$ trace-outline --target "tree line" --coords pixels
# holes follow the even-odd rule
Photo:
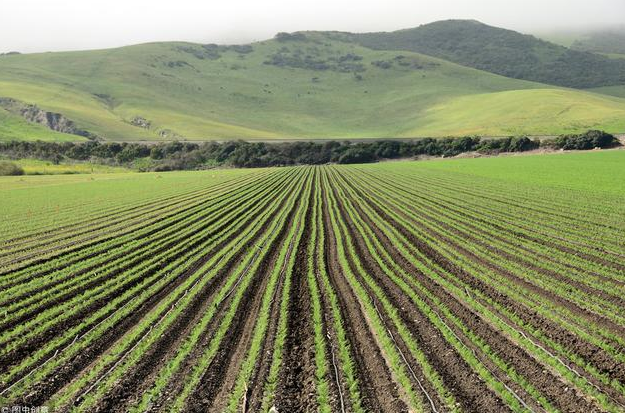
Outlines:
[[[126,143],[93,141],[76,143],[68,142],[16,141],[0,142],[0,156],[9,159],[34,158],[58,163],[70,161],[88,161],[110,165],[126,166],[145,171],[194,170],[222,166],[242,167],[246,168],[297,165],[369,163],[389,159],[414,158],[419,156],[450,157],[469,152],[477,152],[485,154],[496,154],[506,152],[522,152],[540,148],[575,150],[612,147],[620,144],[613,135],[600,131],[589,131],[582,134],[561,136],[551,139],[531,139],[525,136],[491,139],[477,137],[447,138],[442,139],[428,138],[405,140],[386,140],[361,142],[347,141],[266,143],[239,141],[194,143],[177,141],[152,144],[144,143]]]

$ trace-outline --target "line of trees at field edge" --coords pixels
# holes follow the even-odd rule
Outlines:
[[[144,171],[159,171],[204,169],[219,166],[248,167],[261,167],[295,165],[308,165],[332,163],[346,164],[374,162],[387,159],[413,158],[420,156],[449,157],[468,152],[495,154],[507,152],[522,152],[540,148],[579,150],[614,147],[621,144],[613,135],[600,131],[593,130],[582,134],[566,135],[544,140],[532,139],[524,136],[492,139],[484,139],[477,137],[449,138],[441,139],[427,138],[408,140],[388,140],[359,142],[343,141],[274,143],[235,141],[194,143],[177,141],[157,144],[104,142],[93,141],[77,143],[66,142],[18,141],[0,142],[0,156],[11,159],[34,158],[60,163],[67,161],[88,161],[110,165],[128,166]],[[15,170],[6,166],[7,170]]]

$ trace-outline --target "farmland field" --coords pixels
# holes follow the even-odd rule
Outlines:
[[[165,411],[392,412],[424,411],[517,412],[623,412],[625,406],[625,150],[608,152],[356,165],[134,174],[0,177],[0,406],[48,406],[50,411],[121,412]]]

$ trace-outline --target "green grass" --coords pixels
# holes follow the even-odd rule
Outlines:
[[[588,90],[595,93],[599,93],[603,94],[617,97],[621,98],[625,98],[625,85],[619,85],[615,86],[611,86],[591,89]]]
[[[618,196],[623,196],[623,182],[625,182],[625,150],[611,150],[607,151],[572,153],[558,153],[538,155],[531,155],[509,156],[474,159],[455,159],[414,163],[414,168],[437,169],[467,175],[477,176],[495,180],[531,185],[536,187],[551,188],[564,188],[583,191],[604,196],[611,194]]]
[[[82,128],[113,140],[212,139],[248,139],[351,138],[460,135],[468,133],[496,135],[515,133],[541,134],[581,131],[590,125],[613,132],[622,130],[625,99],[611,98],[502,77],[411,52],[375,51],[317,33],[307,33],[308,42],[270,40],[253,44],[254,52],[243,54],[232,51],[222,52],[219,60],[199,59],[179,48],[184,47],[202,50],[200,45],[185,43],[154,43],[106,50],[18,55],[0,58],[0,95],[35,104],[46,110],[62,113]],[[361,57],[365,69],[359,82],[352,73],[280,67],[262,63],[283,46],[322,59],[353,53]],[[0,129],[18,130],[19,133],[0,133],[0,139],[79,139],[65,135],[41,137],[24,122],[17,128],[0,119]],[[390,69],[381,69],[371,64],[376,60],[390,60],[401,54],[423,66],[420,70],[407,69],[396,64]],[[129,122],[138,115],[152,122],[149,129],[134,126]],[[569,103],[580,109],[562,113],[562,104]],[[167,62],[185,61],[189,66],[169,67]],[[540,119],[534,123],[536,102],[540,102]],[[510,109],[520,113],[511,117]]]
[[[186,171],[162,173],[142,173],[90,174],[15,176],[0,176],[0,208],[6,216],[13,213],[18,215],[24,212],[24,205],[27,205],[27,211],[36,211],[41,208],[50,210],[49,218],[54,219],[54,211],[68,209],[75,205],[88,200],[95,203],[113,194],[126,204],[138,199],[149,198],[169,188],[193,188],[199,185],[225,180],[252,174],[258,174],[260,170],[228,169],[226,170],[200,172],[196,171]]]
[[[519,90],[462,96],[432,107],[416,123],[416,128],[404,135],[411,136],[439,136],[460,134],[467,135],[477,134],[494,136],[523,134],[529,131],[538,135],[555,135],[591,129],[604,129],[615,133],[625,130],[625,108],[623,100],[580,91],[551,89],[535,89],[533,90]]]
[[[82,163],[65,163],[55,164],[49,161],[30,159],[22,159],[18,160],[9,161],[21,167],[24,171],[26,175],[47,175],[70,174],[104,174],[109,173],[132,172],[128,168],[111,166],[91,163],[86,162]]]

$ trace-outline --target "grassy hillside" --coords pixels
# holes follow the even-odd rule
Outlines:
[[[54,131],[42,126],[28,122],[24,119],[0,108],[0,140],[31,140],[54,141],[77,141],[86,140],[82,136],[70,135]]]
[[[476,21],[448,20],[433,23],[410,29],[386,33],[368,33],[348,36],[366,47],[382,50],[408,50],[434,56],[467,66],[514,78],[534,81],[567,87],[584,88],[625,84],[625,62],[602,55],[575,50],[513,31],[489,26]]]
[[[581,131],[590,126],[618,132],[623,129],[617,118],[624,119],[625,99],[614,99],[503,77],[412,52],[373,50],[353,43],[335,33],[306,32],[244,46],[232,47],[183,43],[154,43],[107,50],[0,56],[0,97],[9,97],[45,110],[62,114],[81,128],[112,140],[349,138],[461,135],[468,133],[500,135],[509,132],[535,134]],[[83,139],[48,131],[5,112],[5,120],[0,121],[0,139]],[[539,121],[535,121],[537,102],[541,108]],[[562,102],[566,102],[572,109],[563,112]],[[511,116],[510,109],[519,116]]]
[[[589,89],[591,91],[595,93],[598,93],[616,97],[625,98],[625,85],[620,85],[622,86],[613,86],[597,88]]]
[[[614,131],[625,131],[625,109],[622,99],[605,96],[599,96],[588,92],[550,89],[537,89],[535,90],[518,90],[462,96],[432,107],[425,115],[421,117],[417,126],[406,134],[414,136],[444,136],[450,134],[458,134],[471,135],[475,134],[495,136],[500,135],[519,135],[531,130],[540,135],[555,135],[599,128]]]

